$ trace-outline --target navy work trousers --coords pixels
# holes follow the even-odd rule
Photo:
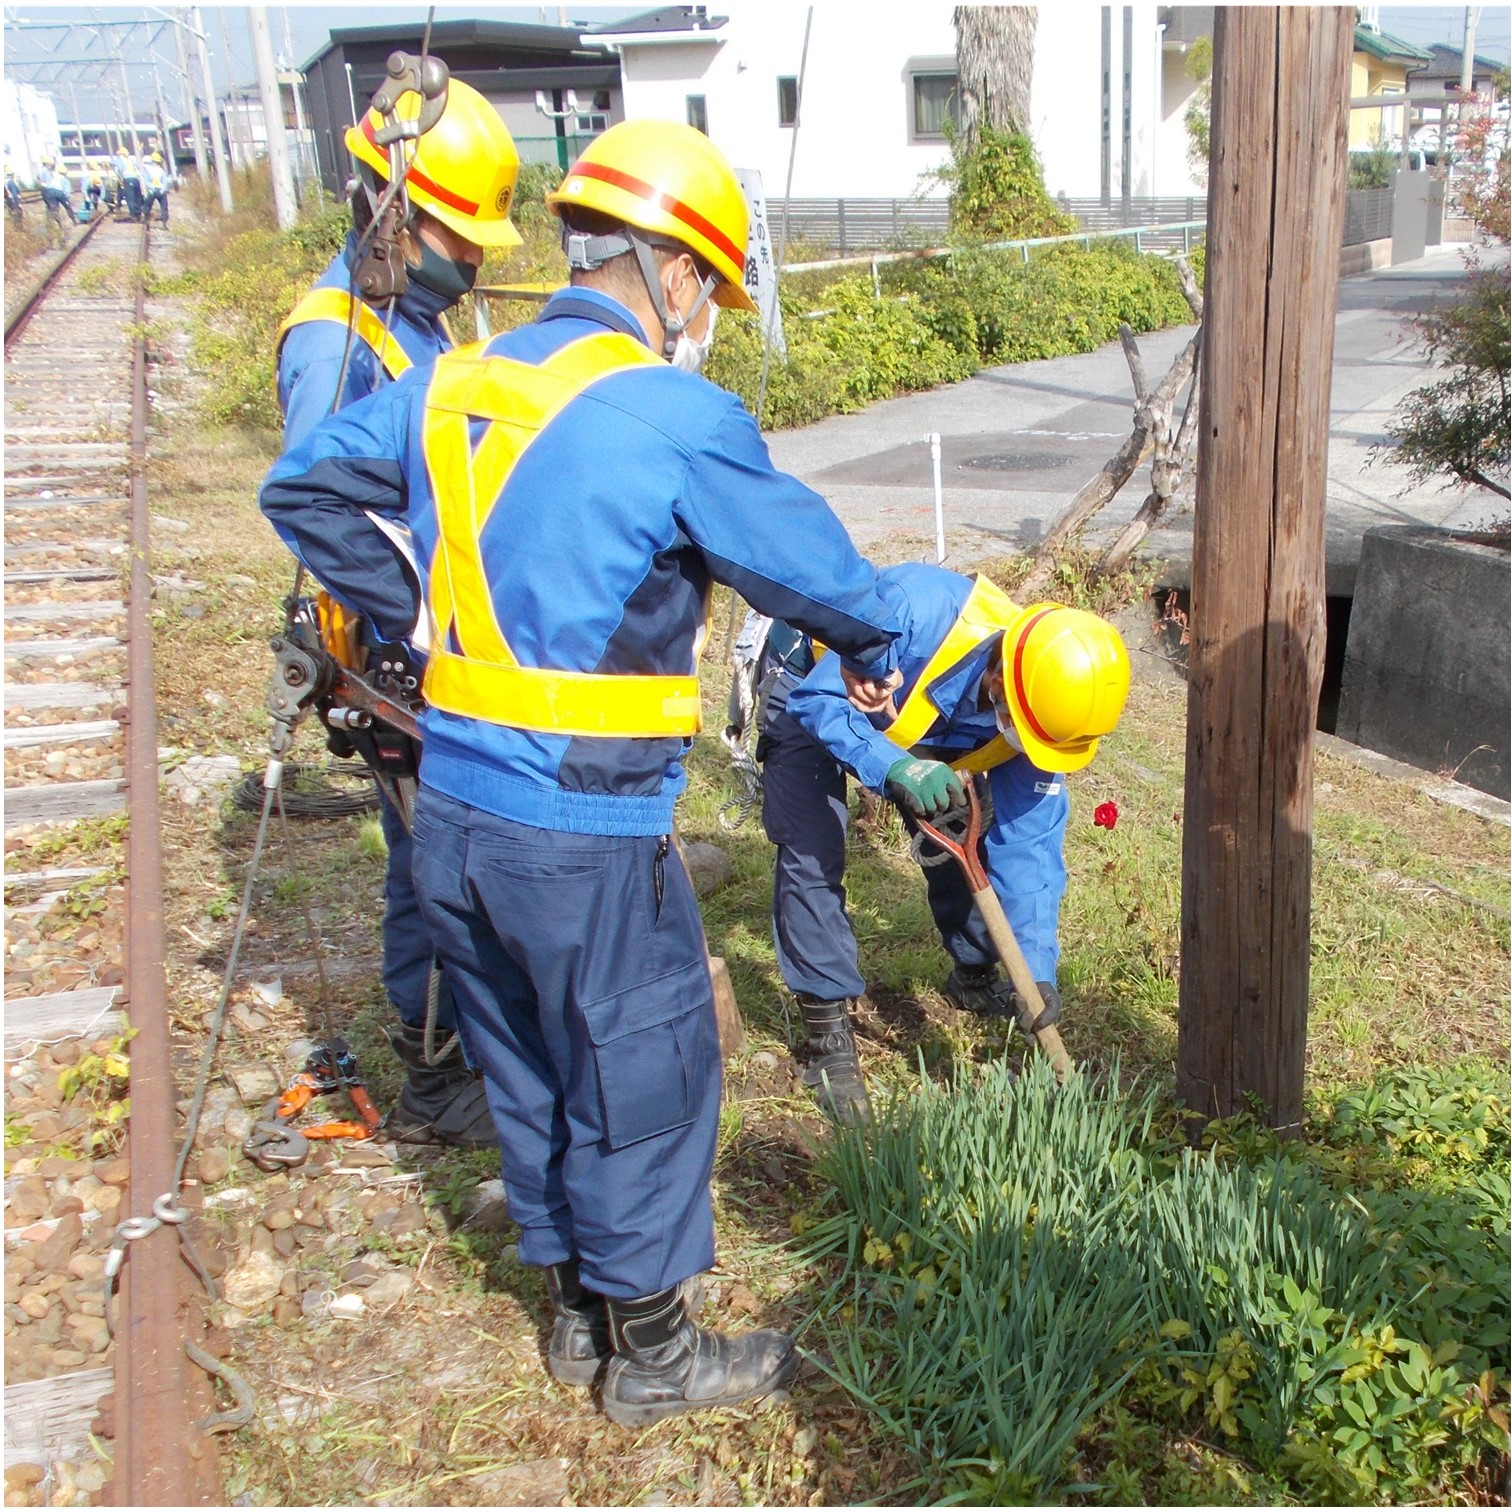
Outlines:
[[[412,873],[413,844],[398,811],[379,787],[380,820],[388,851],[385,879],[385,911],[382,936],[383,979],[387,995],[405,1024],[416,1027],[425,1025],[431,979],[437,952],[417,898]],[[452,997],[443,973],[439,988],[437,1024],[448,1035],[454,1030],[456,1021]]]
[[[712,993],[696,900],[679,856],[664,837],[606,837],[541,830],[488,814],[422,785],[414,833],[416,889],[456,1000],[459,1029],[470,1061],[482,1074],[501,1141],[503,1177],[523,1261],[540,1267],[578,1257],[584,1284],[616,1299],[647,1296],[713,1265],[714,1245],[710,1183],[717,1136],[721,1069]]]
[[[784,679],[780,679],[770,698],[758,754],[762,764],[764,826],[768,837],[777,848],[773,888],[773,933],[780,973],[789,990],[830,1001],[862,995],[866,985],[858,969],[856,941],[846,905],[844,876],[848,820],[845,773],[836,760],[786,713]],[[929,906],[947,952],[959,964],[976,967],[997,961],[990,937],[957,865],[952,863],[924,868]]]

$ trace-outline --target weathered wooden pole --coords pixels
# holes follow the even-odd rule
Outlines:
[[[1354,8],[1229,6],[1216,11],[1204,346],[1193,568],[1184,840],[1178,1093],[1202,1119],[1255,1109],[1273,1128],[1295,1132],[1301,1122],[1308,1002],[1313,745],[1324,648],[1323,551],[1331,366],[1346,179],[1346,121]]]

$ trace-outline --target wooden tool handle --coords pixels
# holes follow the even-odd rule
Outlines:
[[[1045,1006],[1037,985],[994,890],[989,886],[973,893],[973,899],[981,914],[1015,991],[1028,1007],[1034,1019],[1038,1019]],[[1074,1065],[1056,1028],[1052,1025],[1034,1032],[1033,1037],[1050,1062],[1058,1082],[1064,1083]]]

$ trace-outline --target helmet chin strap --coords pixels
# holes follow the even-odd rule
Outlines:
[[[627,234],[638,263],[654,310],[664,329],[661,356],[670,363],[677,348],[678,339],[712,294],[717,282],[713,275],[701,281],[699,294],[686,316],[669,307],[662,286],[659,269],[649,242],[630,229]]]

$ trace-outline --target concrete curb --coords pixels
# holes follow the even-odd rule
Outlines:
[[[1353,744],[1337,736],[1320,731],[1316,735],[1317,749],[1387,778],[1407,782],[1426,795],[1438,801],[1459,807],[1490,821],[1512,828],[1512,804],[1457,782],[1429,774],[1420,769]]]

